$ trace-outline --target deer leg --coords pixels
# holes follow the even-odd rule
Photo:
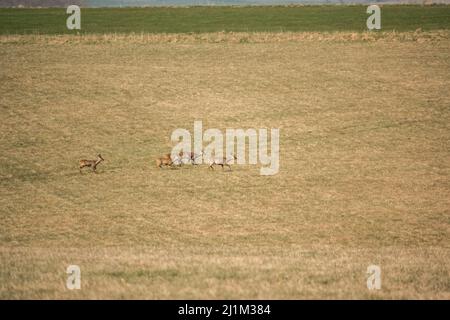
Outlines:
[[[228,164],[226,164],[230,170],[231,171],[232,171],[231,166]]]

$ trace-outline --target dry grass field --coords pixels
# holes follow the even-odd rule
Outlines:
[[[194,299],[201,298],[296,299],[300,298],[429,299],[450,299],[450,37],[448,31],[429,33],[397,33],[364,40],[365,34],[254,34],[62,36],[0,36],[0,299],[97,298]],[[259,176],[260,165],[234,165],[232,172],[208,170],[206,166],[157,169],[152,159],[171,150],[170,133],[178,127],[192,131],[194,120],[202,120],[204,128],[280,128],[280,172],[273,176]],[[81,266],[82,290],[66,290],[66,267],[72,263]],[[366,269],[373,263],[382,269],[382,290],[368,291]],[[96,173],[78,173],[78,159],[93,158],[100,152],[105,159]]]

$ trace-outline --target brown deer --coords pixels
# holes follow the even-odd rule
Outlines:
[[[86,160],[84,159],[79,161],[79,169],[81,174],[81,169],[85,167],[92,167],[93,172],[96,172],[96,169],[97,165],[103,161],[105,161],[99,153],[96,160]]]
[[[180,159],[186,158],[187,160],[188,158],[192,165],[197,165],[196,160],[199,157],[203,154],[203,150],[200,155],[198,155],[193,152],[186,152],[180,151],[179,156]]]
[[[173,159],[171,154],[169,153],[163,155],[162,157],[156,159],[160,159],[171,160],[172,162],[171,166],[172,165],[176,165],[181,166],[183,164],[182,159],[182,153],[184,152],[180,152],[178,156],[174,156],[176,157]]]
[[[223,157],[221,158],[217,157],[210,159],[209,164],[209,169],[215,170],[214,169],[214,165],[220,165],[222,168],[223,171],[225,165],[226,166],[231,170],[228,171],[232,171],[231,168],[230,164],[228,162],[233,161],[231,160],[236,159],[238,158],[234,155],[230,156],[232,157]]]
[[[156,159],[156,166],[160,168],[162,168],[162,166],[172,166],[173,164],[173,162],[171,158],[170,159],[170,154],[167,154],[161,157]]]

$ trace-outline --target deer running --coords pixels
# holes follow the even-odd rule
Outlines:
[[[184,158],[189,160],[189,162],[193,165],[199,165],[196,163],[196,159],[200,157],[203,153],[203,150],[199,155],[193,152],[186,152],[180,151],[179,155],[178,155],[181,160]]]
[[[162,168],[162,166],[172,166],[173,164],[173,162],[170,156],[170,154],[166,154],[161,157],[160,157],[155,160],[156,164],[157,167]]]
[[[99,153],[96,160],[86,160],[84,159],[79,161],[79,169],[81,174],[81,169],[85,167],[91,167],[94,173],[96,170],[97,165],[103,161],[105,161]]]
[[[209,169],[215,170],[214,169],[214,165],[220,165],[222,168],[223,171],[225,165],[228,167],[230,171],[232,170],[230,165],[229,162],[237,159],[237,158],[234,154],[233,156],[226,158],[228,157],[220,157],[222,158],[217,157],[210,159],[209,164]]]

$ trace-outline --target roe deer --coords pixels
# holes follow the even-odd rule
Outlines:
[[[221,158],[217,157],[210,159],[209,164],[209,169],[215,170],[214,169],[213,165],[220,165],[222,168],[223,171],[224,167],[224,166],[228,166],[231,172],[231,167],[228,162],[238,158],[234,155],[233,155],[229,157],[223,157]]]
[[[156,159],[156,166],[160,168],[162,168],[162,166],[172,166],[173,164],[173,162],[171,158],[170,159],[170,154],[168,154]]]
[[[172,157],[170,153],[166,154],[165,154],[161,157],[157,159],[164,159],[169,160],[171,161],[173,165],[177,165],[181,166],[183,164],[181,156],[176,156],[175,159],[172,159]],[[181,155],[181,152],[180,153]]]
[[[92,169],[95,173],[96,172],[96,168],[98,164],[104,160],[100,154],[99,153],[96,160],[86,160],[84,159],[79,161],[79,169],[81,174],[81,169],[85,167],[92,167]]]
[[[203,151],[198,155],[193,152],[186,152],[180,151],[179,156],[182,160],[184,158],[189,159],[192,165],[197,165],[197,163],[195,162],[197,158],[201,156],[203,153]]]

